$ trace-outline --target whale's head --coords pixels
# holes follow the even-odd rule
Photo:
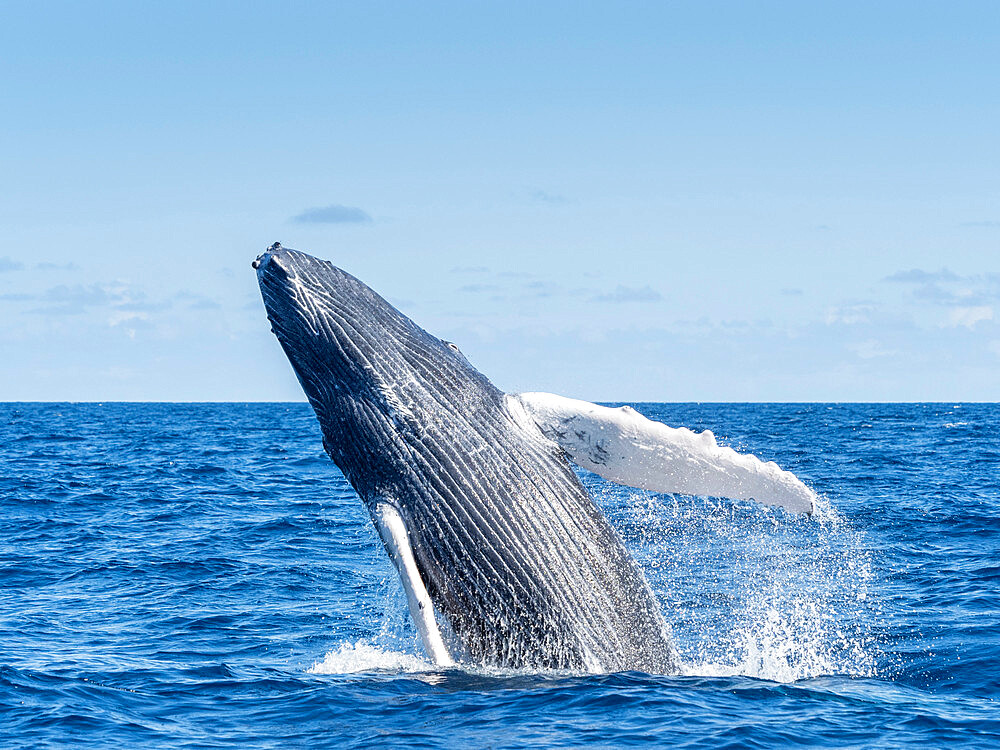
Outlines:
[[[442,402],[466,410],[482,408],[487,402],[494,406],[503,395],[467,361],[455,345],[429,334],[359,280],[329,262],[274,244],[254,261],[264,304],[273,329],[320,421],[326,449],[363,496],[381,490],[370,486],[363,475],[386,476],[393,472],[372,471],[406,448],[400,443],[416,441],[439,417]]]

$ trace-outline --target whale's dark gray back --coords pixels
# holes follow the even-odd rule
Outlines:
[[[275,245],[255,262],[268,317],[319,419],[326,450],[372,512],[378,502],[394,505],[404,521],[417,566],[436,610],[446,618],[470,659],[488,666],[665,672],[674,669],[674,656],[658,608],[644,577],[557,447],[517,413],[515,407],[449,343],[431,336],[362,283],[331,264]]]

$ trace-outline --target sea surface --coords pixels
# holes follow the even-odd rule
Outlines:
[[[822,496],[819,513],[809,519],[747,502],[649,493],[618,487],[587,473],[581,476],[647,573],[684,661],[681,675],[587,674],[434,668],[421,653],[397,577],[358,498],[322,450],[318,426],[307,404],[0,404],[0,748],[511,747],[997,747],[1000,736],[1000,405],[985,404],[631,404],[643,413],[671,425],[713,430],[723,443],[789,468]]]

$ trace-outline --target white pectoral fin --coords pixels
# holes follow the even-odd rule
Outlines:
[[[770,462],[718,445],[711,431],[695,433],[685,428],[673,428],[648,419],[629,407],[611,408],[546,393],[522,393],[515,397],[546,436],[557,443],[579,465],[613,482],[651,491],[752,500],[768,505],[777,505],[793,512],[813,513],[816,494],[793,474]]]
[[[417,567],[404,522],[397,509],[389,503],[378,503],[374,517],[378,531],[393,562],[398,570],[407,598],[409,611],[418,631],[427,654],[437,666],[451,666],[455,663],[445,645],[435,617],[433,605]]]

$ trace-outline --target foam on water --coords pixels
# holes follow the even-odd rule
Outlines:
[[[367,672],[413,673],[427,672],[435,670],[434,665],[423,657],[410,653],[388,649],[376,644],[371,644],[363,639],[353,643],[345,642],[326,654],[323,659],[312,666],[307,671],[313,674],[347,674]]]

